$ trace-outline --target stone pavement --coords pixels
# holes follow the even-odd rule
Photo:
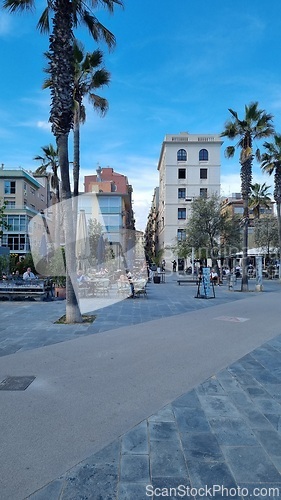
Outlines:
[[[252,350],[217,372],[146,418],[120,435],[108,445],[76,465],[59,477],[27,497],[18,492],[18,499],[29,498],[33,500],[137,500],[163,498],[277,498],[281,493],[281,337],[280,310],[276,309],[277,320],[271,316],[279,327],[273,327],[268,340]],[[280,283],[266,282],[264,293],[242,294],[228,291],[226,286],[216,288],[216,300],[194,299],[195,289],[193,285],[177,286],[172,277],[168,283],[159,285],[148,285],[148,299],[125,300],[107,308],[95,311],[97,318],[91,326],[55,325],[51,321],[63,314],[64,302],[40,303],[0,303],[0,347],[2,356],[94,334],[99,334],[115,328],[149,322],[162,318],[174,317],[175,325],[181,316],[189,323],[189,312],[202,311],[202,317],[214,305],[223,316],[216,317],[217,324],[244,327],[247,317],[227,316],[236,309],[243,314],[256,302],[260,308],[262,297],[268,298],[267,307],[270,301],[280,305]],[[16,500],[5,495],[2,489],[1,500]],[[31,310],[33,314],[31,327],[30,322]],[[236,331],[230,328],[231,336]],[[14,478],[11,470],[10,482]]]
[[[281,336],[270,341],[182,396],[130,430],[111,444],[72,469],[66,474],[28,498],[35,500],[67,500],[92,499],[145,500],[155,494],[154,498],[239,498],[248,499],[254,496],[259,499],[278,498],[281,494],[281,370],[280,362],[281,350]],[[190,495],[198,490],[199,495]],[[188,497],[188,488],[192,488]]]
[[[65,301],[57,300],[53,302],[19,301],[0,301],[1,320],[0,327],[0,357],[22,351],[50,345],[88,335],[99,333],[129,325],[134,325],[162,318],[202,309],[215,305],[227,303],[234,300],[241,300],[244,296],[236,291],[229,291],[226,284],[220,287],[215,287],[216,299],[194,299],[197,292],[196,284],[177,285],[177,276],[171,276],[166,278],[166,283],[156,284],[148,283],[148,298],[142,297],[132,300],[128,299],[119,301],[107,307],[108,299],[96,298],[82,299],[82,312],[92,311],[97,317],[92,325],[65,325],[53,323],[65,313]],[[265,283],[267,291],[279,290],[278,283],[269,281]],[[254,279],[250,284],[250,289],[254,290]]]

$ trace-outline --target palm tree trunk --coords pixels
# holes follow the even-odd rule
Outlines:
[[[73,82],[74,78],[73,61],[73,7],[70,0],[55,0],[53,4],[54,17],[53,20],[53,31],[50,37],[50,70],[52,82],[51,91],[52,104],[51,105],[50,118],[53,133],[56,138],[61,179],[61,197],[64,219],[63,224],[65,243],[66,275],[66,323],[72,323],[83,322],[74,288],[76,283],[75,239],[73,237],[73,225],[72,200],[69,173],[68,142],[69,133],[73,124]]]
[[[243,247],[242,268],[242,272],[241,291],[248,291],[248,271],[247,273],[248,267],[248,227],[249,223],[248,206],[248,196],[244,201],[244,218],[243,239]]]
[[[80,162],[80,117],[79,110],[75,110],[74,113],[73,136],[73,199],[72,201],[73,219],[75,222],[73,229],[73,234],[76,242],[76,236],[78,216],[78,206],[79,184]]]
[[[278,231],[278,235],[279,253],[279,280],[281,280],[281,204],[277,202],[277,215]]]
[[[80,162],[80,117],[79,110],[75,110],[74,115],[73,138],[73,152],[74,156],[73,161],[73,173],[74,189],[73,191],[74,197],[78,196],[79,192],[79,184]]]
[[[241,291],[248,291],[248,238],[249,216],[249,196],[251,191],[252,171],[252,155],[249,155],[241,164],[241,170],[240,174],[241,178],[241,188],[242,196],[244,204],[243,221],[244,225],[243,230],[243,249],[242,268],[242,272]],[[249,147],[251,144],[249,141]]]
[[[76,284],[76,270],[75,247],[75,241],[73,237],[73,224],[72,201],[69,173],[68,144],[68,134],[57,136],[57,142],[59,157],[59,162],[61,169],[61,177],[62,181],[61,190],[61,197],[64,209],[63,209],[65,241],[66,274],[66,323],[75,323],[82,322],[82,318],[78,303],[77,296],[74,288]]]

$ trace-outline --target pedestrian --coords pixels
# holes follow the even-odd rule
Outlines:
[[[23,275],[23,279],[25,280],[30,279],[34,279],[36,277],[33,272],[32,272],[30,267],[28,267],[26,271]]]
[[[175,259],[172,263],[173,267],[173,272],[176,272],[177,267],[177,263]]]
[[[126,272],[126,276],[128,281],[129,281],[131,292],[131,294],[129,298],[134,298],[135,296],[134,287],[133,278],[131,273],[127,268]]]

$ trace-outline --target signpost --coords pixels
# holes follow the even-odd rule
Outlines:
[[[201,268],[202,273],[199,277],[198,285],[197,294],[195,298],[203,298],[207,299],[211,298],[215,298],[214,284],[210,279],[210,268],[206,267],[202,267],[204,268]]]

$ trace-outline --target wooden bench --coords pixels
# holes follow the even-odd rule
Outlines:
[[[22,280],[18,281],[10,280],[4,280],[0,281],[0,297],[7,298],[11,300],[22,297],[23,298],[40,298],[41,300],[46,299],[50,292],[50,288],[45,280],[35,279],[37,280]]]

